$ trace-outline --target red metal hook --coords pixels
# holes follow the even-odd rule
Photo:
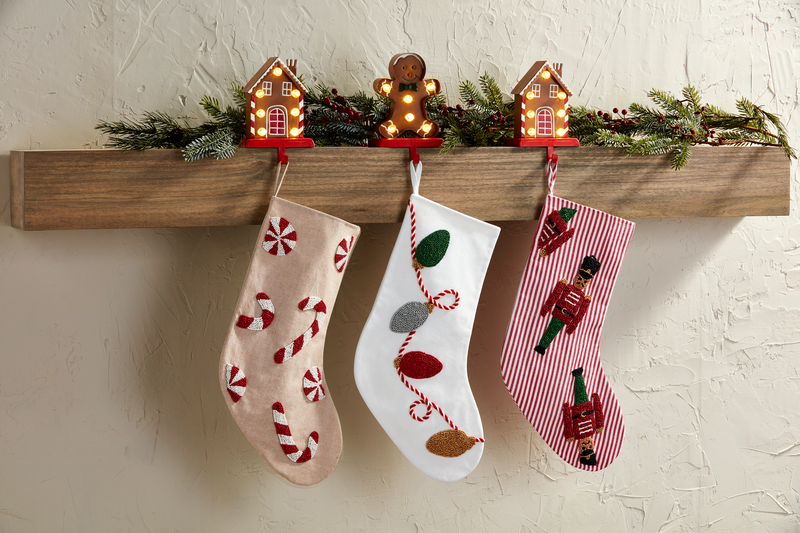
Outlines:
[[[416,146],[411,146],[409,147],[410,157],[411,161],[416,165],[420,163],[420,157],[417,151]]]
[[[285,148],[284,146],[279,146],[277,147],[278,151],[278,159],[280,163],[284,165],[288,165],[288,155],[286,155]]]

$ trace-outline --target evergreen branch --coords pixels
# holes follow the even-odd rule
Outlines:
[[[677,170],[685,166],[691,154],[691,146],[701,144],[714,146],[735,145],[753,145],[781,147],[789,158],[796,158],[796,153],[789,143],[785,127],[779,117],[762,109],[742,97],[736,103],[738,114],[730,114],[718,107],[709,104],[701,105],[700,94],[694,86],[689,85],[681,91],[683,101],[664,91],[653,89],[647,94],[657,106],[651,107],[635,103],[620,112],[616,108],[611,112],[596,111],[582,106],[573,107],[570,111],[570,133],[584,144],[625,147],[627,154],[672,154],[671,167]]]

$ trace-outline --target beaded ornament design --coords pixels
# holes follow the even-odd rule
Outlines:
[[[458,427],[452,419],[435,403],[416,387],[410,383],[407,379],[428,379],[440,373],[443,368],[442,362],[433,355],[420,351],[405,351],[417,331],[426,321],[428,317],[437,308],[448,312],[458,307],[460,300],[458,292],[454,289],[447,289],[435,295],[431,294],[425,286],[422,276],[422,269],[435,267],[444,257],[449,247],[451,236],[447,230],[441,229],[433,232],[416,244],[416,214],[414,204],[409,200],[411,223],[411,252],[412,264],[419,287],[426,298],[425,302],[411,301],[401,306],[390,319],[390,329],[395,333],[408,333],[393,363],[401,382],[420,398],[409,406],[409,416],[420,423],[428,420],[434,410],[449,424],[452,429],[438,432],[429,438],[426,443],[426,448],[429,452],[442,457],[457,457],[469,450],[478,442],[486,442],[483,438],[470,436]],[[453,298],[452,304],[446,305],[439,301],[448,294]],[[415,408],[419,405],[425,405],[425,414],[418,415]]]

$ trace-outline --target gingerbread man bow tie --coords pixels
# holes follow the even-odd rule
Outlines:
[[[405,90],[414,91],[418,91],[418,88],[417,83],[407,84],[400,83],[400,92],[407,91]]]

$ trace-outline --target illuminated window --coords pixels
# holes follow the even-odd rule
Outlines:
[[[283,82],[282,85],[282,96],[291,96],[292,87],[292,83],[290,82]]]
[[[265,96],[271,96],[272,94],[272,83],[266,81],[262,83],[262,87]]]
[[[557,84],[550,84],[550,89],[549,94],[550,98],[557,98],[559,88]]]
[[[268,117],[268,126],[269,136],[286,137],[286,115],[285,110],[279,107],[274,107],[269,110]]]
[[[553,136],[553,111],[547,108],[543,108],[537,111],[537,136]]]
[[[534,97],[536,98],[540,97],[540,84],[534,84],[532,87],[533,98]]]

